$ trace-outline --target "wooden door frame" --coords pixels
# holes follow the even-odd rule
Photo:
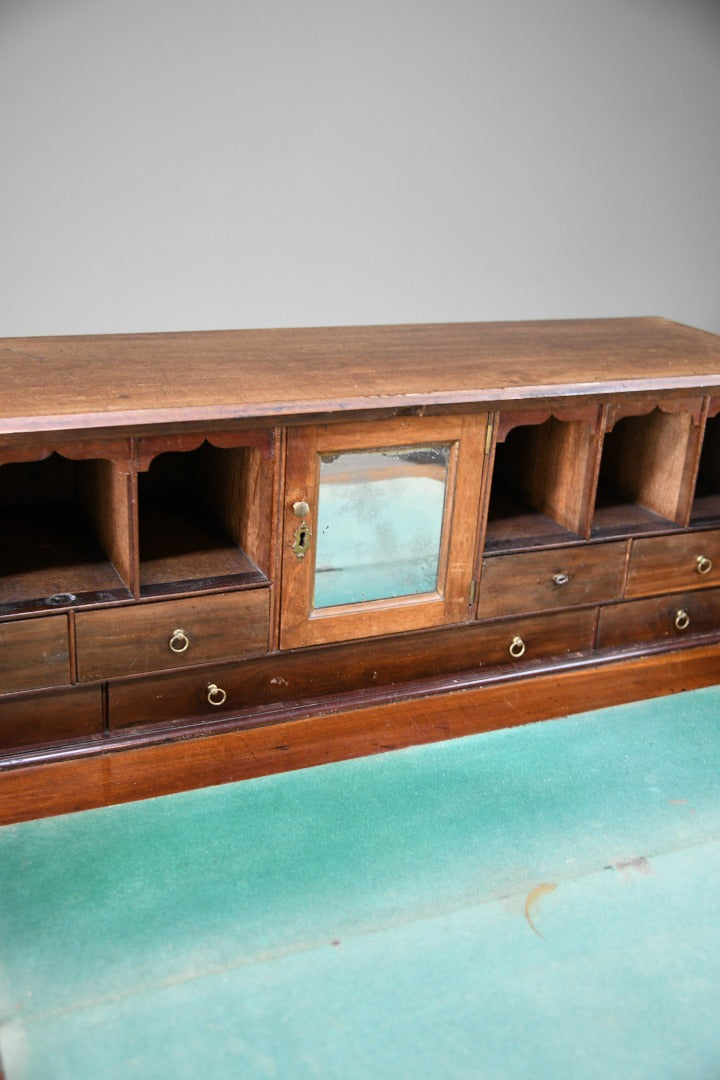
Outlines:
[[[470,598],[478,541],[478,522],[486,460],[485,447],[488,413],[396,418],[386,420],[318,425],[289,429],[287,444],[285,498],[283,530],[282,589],[280,647],[293,648],[395,633],[466,621],[471,617]],[[438,592],[364,602],[323,609],[313,609],[314,544],[302,559],[292,549],[299,521],[293,509],[295,502],[307,502],[310,508],[307,522],[314,537],[317,527],[317,505],[320,453],[412,446],[436,443],[452,444],[441,550],[444,545]]]

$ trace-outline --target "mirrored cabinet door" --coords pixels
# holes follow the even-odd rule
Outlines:
[[[286,648],[467,621],[477,539],[478,514],[485,461],[486,414],[461,417],[404,418],[359,424],[344,423],[291,430],[288,435],[284,536],[281,646]]]

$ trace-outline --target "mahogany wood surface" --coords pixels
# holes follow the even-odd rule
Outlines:
[[[592,648],[597,613],[591,609],[571,611],[513,618],[492,623],[413,633],[393,639],[372,640],[271,655],[234,664],[226,664],[147,678],[120,680],[110,686],[108,712],[110,729],[199,717],[208,719],[281,702],[308,701],[332,694],[371,691],[455,673],[471,671],[511,662],[521,664]],[[210,705],[207,699],[207,685],[212,682],[222,687],[228,697],[223,709]],[[525,645],[521,660],[512,661],[508,649],[517,636]]]
[[[91,681],[131,673],[181,667],[234,657],[258,655],[268,648],[269,590],[261,589],[148,603],[132,606],[100,609],[76,613],[75,619],[79,681]],[[172,649],[169,643],[176,636]]]
[[[0,623],[0,694],[46,686],[62,685],[70,682],[69,645],[67,616],[59,614],[46,618]]]
[[[509,432],[502,454],[496,455],[496,462],[505,461],[505,476],[498,476],[495,483],[501,483],[504,488],[521,492],[529,505],[564,528],[582,537],[589,536],[599,438],[585,421],[559,421],[553,416],[539,426],[518,426]]]
[[[659,318],[636,318],[443,325],[315,328],[0,339],[3,386],[0,433],[98,428],[106,430],[176,422],[205,422],[227,418],[319,415],[354,409],[407,407],[590,394],[720,386],[720,347],[716,336]]]
[[[484,559],[479,591],[478,618],[494,618],[515,613],[606,602],[620,598],[625,574],[627,543],[620,541],[608,544],[580,545],[549,550],[509,555],[496,555]]]
[[[377,422],[324,425],[294,429],[288,434],[283,555],[283,607],[280,640],[285,649],[466,621],[469,617],[471,581],[478,541],[478,520],[484,474],[484,453],[487,416],[471,414],[464,416],[410,417]],[[309,505],[308,523],[315,537],[318,530],[319,454],[445,443],[451,446],[437,591],[429,594],[396,597],[334,608],[316,609],[313,605],[315,559],[315,543],[304,557],[298,558],[293,549],[293,537],[300,523],[292,508],[296,502],[305,502]]]
[[[125,584],[135,593],[137,585],[137,573],[134,540],[135,531],[134,510],[134,491],[128,474],[119,470],[111,461],[98,460],[82,463],[89,466],[81,475],[80,496],[85,517],[93,522],[95,532],[108,559]]]
[[[720,338],[661,318],[481,324],[316,328],[0,340],[0,746],[5,738],[0,794],[7,820],[157,794],[497,727],[714,682],[720,670],[720,570]],[[292,549],[301,514],[305,535],[316,532],[320,455],[358,452],[357,469],[369,450],[431,444],[449,447],[437,576],[422,579],[423,593],[345,604],[315,609],[314,543],[303,559]],[[347,550],[366,541],[361,510],[345,520]],[[412,529],[384,533],[386,549],[407,546]],[[435,527],[418,503],[412,507],[413,530]]]
[[[712,685],[720,679],[720,644],[712,645],[569,671],[501,682],[466,691],[298,719],[285,723],[192,740],[4,771],[0,775],[0,824],[82,810],[311,766],[570,714],[595,708]]]
[[[674,523],[685,526],[689,515],[690,480],[694,472],[699,448],[700,429],[692,411],[667,413],[656,409],[646,415],[624,417],[605,436],[599,475],[623,496]]]
[[[697,589],[720,585],[720,528],[701,532],[634,539],[632,544],[625,595],[629,597],[638,597],[676,590]],[[711,566],[703,573],[708,564],[698,560],[709,560]]]
[[[69,687],[50,691],[37,691],[7,698],[0,698],[0,747],[4,750],[13,749],[62,740],[101,736],[103,723],[101,688],[97,686]]]
[[[600,613],[598,636],[598,648],[622,648],[646,641],[658,641],[669,638],[679,640],[686,637],[720,630],[720,589],[708,589],[631,601],[603,608]]]

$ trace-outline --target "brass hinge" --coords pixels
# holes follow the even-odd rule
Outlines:
[[[476,591],[476,581],[477,580],[473,579],[470,584],[469,593],[469,598],[468,602],[469,606],[473,605],[475,601]]]
[[[491,419],[488,423],[486,430],[485,443],[485,455],[488,456],[491,452],[493,440],[494,428],[493,422]]]

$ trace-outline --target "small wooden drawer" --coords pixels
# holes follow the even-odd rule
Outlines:
[[[478,618],[485,619],[516,613],[547,610],[609,601],[620,598],[625,568],[627,544],[623,541],[596,545],[582,545],[518,554],[484,558],[479,594]]]
[[[96,735],[102,734],[102,705],[100,688],[91,686],[75,687],[57,690],[32,692],[0,699],[0,749],[6,750]]]
[[[720,529],[701,532],[637,539],[632,544],[625,596],[629,597],[640,596],[720,585]]]
[[[671,639],[682,640],[689,636],[720,632],[720,589],[679,593],[667,596],[629,602],[608,606],[601,611],[597,644],[599,648],[627,648],[639,643]]]
[[[269,620],[269,589],[264,589],[112,608],[78,613],[76,617],[78,675],[81,682],[141,672],[165,669],[260,654],[267,649]]]
[[[65,614],[0,624],[0,693],[5,693],[66,684],[70,682],[69,647],[67,620]]]
[[[586,651],[592,648],[596,617],[596,609],[585,609],[580,611],[569,611],[540,615],[506,619],[478,628],[478,661],[484,665],[490,666],[564,656],[569,653]]]
[[[242,709],[246,704],[242,694],[242,665],[228,664],[140,679],[125,680],[109,685],[108,710],[109,726],[111,730],[141,725],[193,719],[210,719]]]
[[[239,664],[227,664],[144,678],[122,680],[109,686],[109,724],[111,729],[179,720],[206,719],[231,714],[243,709],[358,690],[380,688],[412,680],[412,671],[421,678],[431,677],[431,671],[417,668],[418,656],[412,648],[406,657],[401,650],[395,660],[383,665],[379,652],[373,655],[373,643],[364,643],[368,658],[366,668],[356,662],[360,646],[349,646],[331,658],[323,651],[282,653]],[[595,625],[594,608],[502,620],[491,624],[469,627],[442,637],[432,674],[447,673],[556,657],[591,649]],[[410,635],[402,642],[420,642],[422,635]]]

